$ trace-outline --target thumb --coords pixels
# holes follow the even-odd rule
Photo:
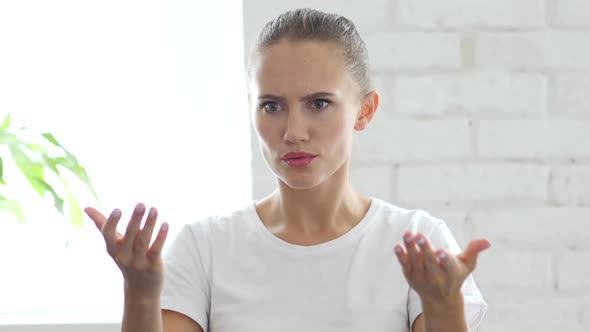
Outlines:
[[[478,255],[483,251],[491,247],[491,243],[485,239],[478,239],[470,242],[464,252],[457,256],[468,268],[470,274],[475,269],[477,261]]]
[[[100,232],[102,228],[102,227],[106,221],[106,217],[101,213],[97,210],[91,207],[85,207],[84,212],[91,218]]]

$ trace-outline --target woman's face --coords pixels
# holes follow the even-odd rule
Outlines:
[[[266,48],[259,53],[252,63],[249,96],[254,126],[258,134],[262,153],[267,164],[278,178],[291,187],[297,189],[311,188],[323,182],[337,172],[349,159],[354,128],[359,126],[359,114],[363,107],[358,85],[346,67],[334,44],[320,41],[299,41],[293,42],[285,40]],[[285,155],[290,152],[304,152],[314,157],[287,160]]]

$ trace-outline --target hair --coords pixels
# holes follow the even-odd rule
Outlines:
[[[283,40],[294,41],[319,41],[332,42],[337,45],[345,63],[359,87],[362,96],[366,95],[372,88],[368,62],[368,55],[365,44],[357,31],[353,22],[342,16],[308,8],[301,8],[285,12],[267,23],[260,33],[251,51],[248,63],[248,76],[250,75],[253,58],[266,48],[276,44]]]

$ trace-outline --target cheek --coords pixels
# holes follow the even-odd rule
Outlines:
[[[277,134],[274,132],[278,129],[271,123],[269,121],[265,121],[261,119],[259,114],[255,114],[253,120],[254,127],[259,137],[259,139],[268,144],[273,138]]]
[[[334,140],[345,142],[349,136],[352,136],[353,120],[351,117],[342,115],[337,118],[331,119],[329,123],[324,126],[324,133],[325,137],[330,137]]]

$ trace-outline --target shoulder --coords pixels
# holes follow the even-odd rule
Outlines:
[[[181,232],[189,233],[197,239],[201,238],[213,237],[219,234],[228,235],[235,232],[240,232],[244,230],[244,228],[251,227],[252,223],[256,216],[256,213],[253,202],[249,202],[240,206],[229,208],[216,214],[197,219],[183,226]]]
[[[443,220],[422,209],[415,209],[405,208],[377,198],[373,198],[373,201],[376,205],[375,214],[375,218],[379,220],[377,224],[383,227],[393,227],[400,228],[404,231],[410,231],[414,233],[420,232],[429,235],[439,226],[445,227],[446,225]]]

